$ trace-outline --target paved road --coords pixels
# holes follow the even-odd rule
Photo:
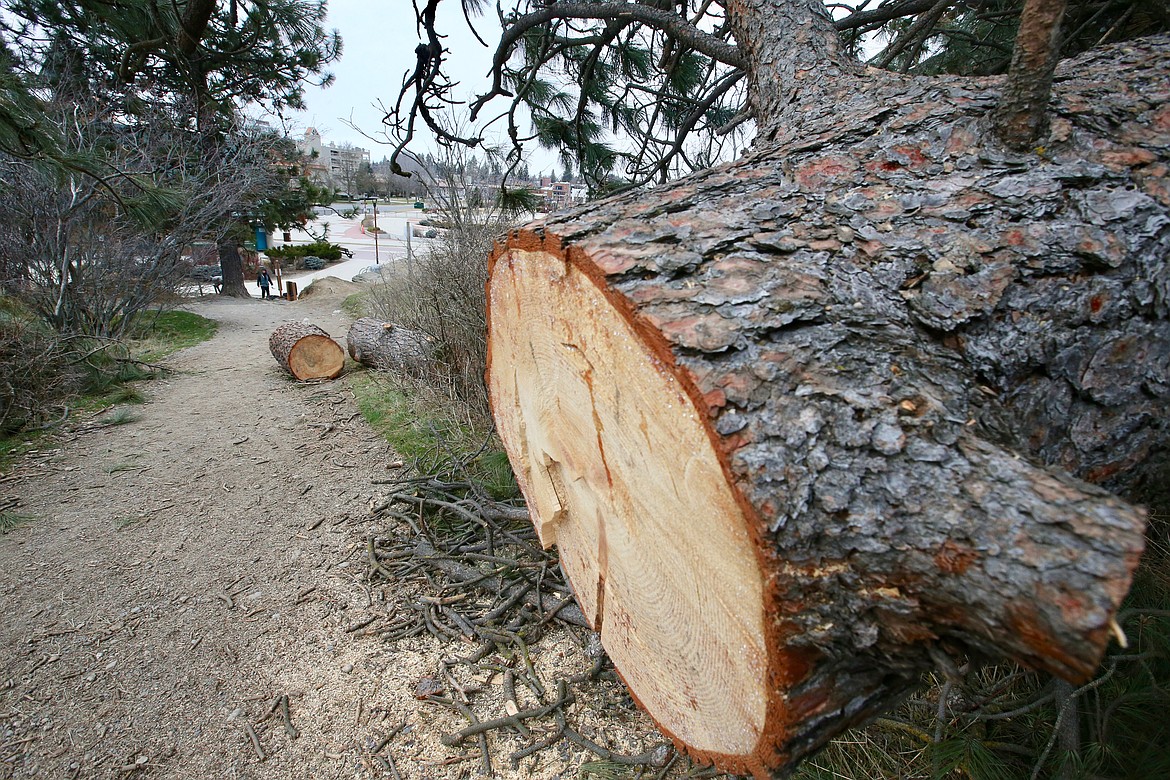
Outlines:
[[[347,280],[371,266],[378,265],[401,266],[405,272],[406,252],[405,230],[407,222],[415,223],[423,217],[420,212],[410,207],[378,206],[378,225],[384,232],[377,238],[363,231],[360,217],[349,219],[336,215],[321,216],[310,225],[313,233],[319,235],[323,229],[327,229],[327,240],[340,245],[354,253],[352,258],[318,271],[285,276],[296,281],[301,292],[315,279],[328,276]],[[289,244],[303,244],[317,240],[303,230],[293,230]],[[425,239],[413,238],[412,247],[415,252],[424,250],[429,242]],[[257,297],[261,293],[253,278],[247,281],[248,290]],[[282,246],[286,244],[277,233],[272,242],[272,246]]]

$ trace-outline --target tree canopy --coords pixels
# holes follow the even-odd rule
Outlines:
[[[97,144],[83,150],[63,137],[59,107],[67,103],[100,107],[101,120],[130,130],[139,124],[165,121],[178,132],[188,133],[190,153],[199,156],[211,145],[243,127],[241,109],[254,105],[276,113],[303,107],[303,93],[306,83],[328,84],[333,78],[325,69],[342,52],[339,34],[324,30],[325,3],[283,0],[274,3],[198,0],[161,5],[143,0],[113,3],[90,0],[58,3],[45,0],[14,0],[0,19],[0,152],[19,158],[44,160],[100,178],[141,173],[118,169]],[[291,152],[275,151],[277,164],[293,159]]]
[[[324,29],[325,3],[290,0],[271,2],[200,0],[162,4],[140,0],[112,3],[90,0],[51,3],[46,0],[16,0],[8,5],[2,31],[9,47],[4,70],[21,74],[27,86],[38,86],[48,79],[122,103],[128,115],[147,103],[185,104],[210,121],[212,114],[229,118],[245,104],[260,104],[276,112],[303,107],[303,92],[306,82],[329,83],[333,77],[324,69],[341,54],[341,41],[337,32]]]
[[[554,150],[596,190],[607,188],[612,176],[632,185],[665,180],[730,158],[749,141],[756,112],[749,100],[746,56],[728,18],[729,3],[706,0],[666,0],[662,2],[521,2],[496,6],[503,34],[493,53],[490,83],[469,106],[471,120],[501,121],[512,143],[511,160],[518,161],[522,144],[535,143]],[[847,56],[860,58],[873,67],[908,74],[988,75],[1007,72],[1024,0],[867,0],[855,5],[826,3]],[[440,0],[430,0],[416,9],[420,39],[415,70],[405,75],[398,98],[385,120],[405,149],[423,124],[443,143],[478,144],[479,135],[452,132],[451,114],[461,109],[455,84],[443,72],[449,53],[435,18]],[[1120,0],[1108,3],[1071,0],[1058,46],[1060,57],[1076,55],[1093,46],[1170,29],[1170,12],[1161,0]],[[468,22],[486,6],[477,0],[463,0]]]
[[[226,290],[244,293],[236,244],[252,221],[282,227],[303,221],[322,194],[301,173],[295,149],[261,124],[245,118],[245,110],[257,107],[277,114],[303,106],[303,92],[307,82],[328,83],[332,77],[325,68],[341,54],[340,36],[324,28],[325,3],[300,0],[268,2],[198,0],[161,4],[143,0],[110,3],[99,0],[13,0],[0,20],[0,153],[60,172],[68,189],[71,176],[87,176],[104,184],[104,197],[112,197],[111,208],[136,219],[142,231],[156,230],[198,207],[200,239],[220,242]],[[146,136],[145,131],[167,133],[166,155],[158,157],[155,147],[140,154],[124,154],[120,146]],[[207,180],[195,188],[184,172],[198,170]]]

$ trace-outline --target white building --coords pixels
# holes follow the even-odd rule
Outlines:
[[[299,150],[307,159],[306,168],[310,178],[317,182],[349,194],[347,190],[352,187],[357,173],[370,163],[370,154],[368,150],[347,145],[341,147],[323,143],[320,133],[314,128],[308,128],[305,132],[304,139],[296,142]]]

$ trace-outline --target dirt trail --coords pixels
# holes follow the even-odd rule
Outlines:
[[[0,778],[101,777],[242,778],[390,777],[363,753],[401,721],[408,725],[393,741],[399,772],[406,778],[464,777],[475,773],[475,761],[444,762],[456,754],[438,736],[461,727],[455,716],[414,699],[415,684],[433,670],[443,648],[429,637],[389,644],[349,631],[383,595],[366,585],[363,542],[375,478],[385,477],[396,456],[360,417],[344,382],[299,385],[284,377],[267,351],[267,336],[281,320],[308,318],[343,341],[349,320],[337,309],[340,298],[310,297],[294,304],[208,299],[193,308],[221,323],[216,338],[172,357],[170,378],[147,383],[139,421],[124,425],[86,428],[32,455],[0,484],[0,496],[17,496],[30,522],[0,538]],[[517,768],[500,767],[499,777],[573,777],[583,758],[564,749],[551,759],[535,757]],[[544,657],[589,668],[572,641],[545,638]],[[264,718],[281,695],[287,696],[297,739],[285,730],[280,713]],[[634,731],[648,732],[648,721],[625,714]],[[247,729],[251,728],[266,758],[262,763]]]

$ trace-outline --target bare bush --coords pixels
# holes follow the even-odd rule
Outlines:
[[[427,334],[435,344],[434,358],[408,376],[416,392],[437,404],[454,405],[460,416],[475,427],[486,429],[491,425],[484,375],[486,360],[486,300],[487,258],[494,241],[519,221],[517,209],[503,207],[494,188],[469,179],[469,168],[463,154],[453,150],[437,165],[426,173],[428,197],[433,222],[441,227],[436,238],[419,254],[409,273],[400,273],[376,285],[370,296],[371,314]]]
[[[62,112],[60,122],[76,155],[91,154],[100,149],[116,172],[104,180],[84,173],[64,172],[57,166],[0,155],[0,277],[6,293],[20,300],[29,310],[62,334],[81,334],[103,338],[120,338],[141,312],[174,301],[190,265],[186,250],[198,240],[217,242],[225,232],[224,210],[244,211],[258,191],[270,190],[274,173],[264,139],[233,135],[232,142],[206,146],[198,134],[183,129],[161,116],[158,122],[141,121],[130,126],[86,111]]]
[[[120,340],[139,322],[178,301],[193,262],[191,246],[217,242],[230,227],[225,211],[236,220],[267,192],[287,184],[287,174],[271,164],[274,136],[238,132],[219,144],[207,144],[198,132],[182,126],[164,105],[131,120],[93,105],[63,105],[57,102],[52,118],[70,158],[90,160],[92,165],[76,169],[53,162],[0,154],[0,405],[0,429],[5,432],[42,424],[61,415],[72,398],[83,393],[99,393],[135,373]]]
[[[75,352],[68,343],[41,325],[6,312],[0,313],[0,435],[44,422],[56,411],[63,409],[63,402],[83,388],[84,373],[77,364]]]

